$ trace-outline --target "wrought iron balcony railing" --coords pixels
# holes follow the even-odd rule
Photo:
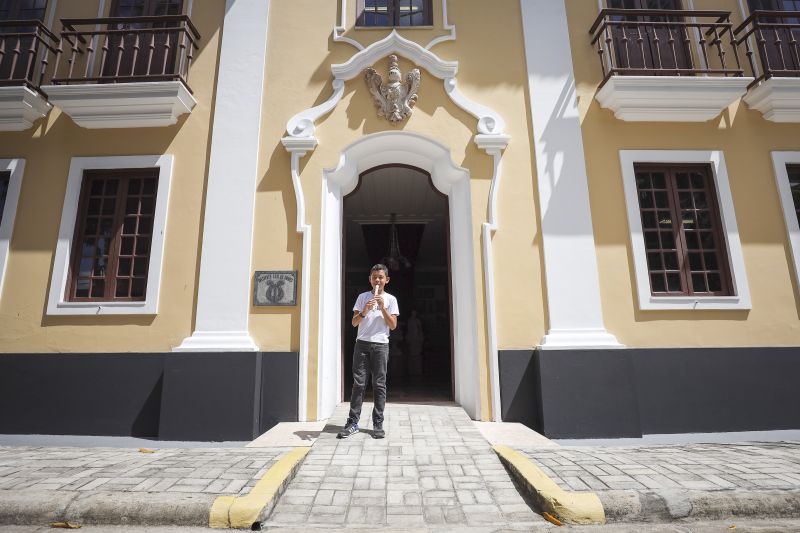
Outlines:
[[[41,84],[52,54],[56,54],[58,38],[51,32],[38,20],[9,20],[0,22],[0,86],[18,86],[22,85],[37,90]]]
[[[738,55],[729,11],[619,9],[603,9],[588,32],[592,35],[591,44],[596,47],[600,60],[603,76],[602,86],[613,75],[654,75],[691,76],[701,74],[711,74],[723,76],[742,76],[743,72]]]
[[[189,71],[201,36],[187,15],[169,16],[123,17],[86,19],[64,19],[52,80],[51,84],[112,83],[155,81],[180,81],[191,91],[188,82]],[[95,29],[98,25],[104,29]]]
[[[758,11],[753,12],[734,32],[739,46],[744,48],[751,69],[755,78],[753,85],[772,77],[800,77],[800,11]],[[758,53],[758,62],[756,61],[754,48]]]

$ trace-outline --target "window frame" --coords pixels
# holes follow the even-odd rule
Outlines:
[[[157,155],[93,157],[75,157],[71,160],[54,262],[47,308],[47,315],[147,314],[152,315],[157,314],[163,266],[163,257],[170,187],[174,164],[174,155]],[[71,283],[70,269],[76,233],[82,221],[78,219],[84,173],[88,170],[152,169],[158,167],[158,178],[146,293],[144,300],[70,301],[66,299],[67,291]]]
[[[25,159],[19,158],[10,158],[8,159],[0,159],[0,172],[10,172],[9,184],[2,216],[2,220],[0,220],[0,299],[2,299],[2,292],[10,248],[10,242],[12,237],[21,188],[21,184],[25,166]]]
[[[772,151],[771,153],[778,192],[789,242],[795,277],[795,289],[800,298],[800,228],[790,188],[788,166],[800,165],[800,151]]]
[[[415,29],[420,28],[429,29],[433,27],[433,0],[423,0],[423,15],[425,20],[423,24],[419,25],[415,25],[403,26],[399,24],[399,17],[397,8],[399,0],[390,0],[389,11],[393,20],[393,24],[380,26],[376,25],[366,25],[360,24],[365,7],[366,0],[356,0],[356,14],[354,27],[358,29],[379,29],[383,28],[406,29]]]
[[[115,295],[109,300],[102,297],[73,297],[79,277],[78,271],[82,255],[77,253],[77,248],[85,237],[87,210],[90,194],[88,184],[93,175],[109,172],[110,176],[120,180],[116,195],[117,200],[116,207],[113,217],[114,222],[112,226],[113,234],[109,240],[109,247],[107,273],[104,279],[104,286],[105,292],[112,294],[116,292],[118,278],[117,267],[120,260],[119,250],[123,226],[126,215],[124,210],[125,202],[129,197],[127,190],[130,179],[156,179],[155,201],[158,202],[157,187],[158,176],[154,169],[135,169],[115,169],[109,170],[87,169],[84,173],[76,221],[76,227],[70,261],[67,290],[65,294],[65,300],[70,302],[141,301],[146,297],[119,297]],[[145,280],[149,279],[149,250],[148,253],[148,272]],[[152,243],[153,236],[151,232],[148,237]],[[142,236],[135,234],[137,241]],[[136,256],[135,249],[130,254]]]
[[[722,151],[684,150],[620,150],[621,173],[624,190],[639,309],[644,310],[745,310],[752,308],[744,261],[724,157]],[[671,166],[682,164],[708,164],[716,195],[716,208],[721,226],[722,245],[721,251],[727,254],[728,271],[732,296],[707,295],[670,296],[652,294],[651,289],[635,174],[635,167],[637,165],[661,164]]]

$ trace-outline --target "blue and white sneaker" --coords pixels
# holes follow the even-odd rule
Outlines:
[[[337,438],[341,439],[346,438],[359,432],[359,428],[357,423],[348,420],[342,431],[337,434]]]

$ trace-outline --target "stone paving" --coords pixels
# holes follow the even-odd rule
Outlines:
[[[671,489],[709,491],[717,491],[738,489],[755,490],[783,489],[787,490],[800,489],[800,442],[778,442],[772,443],[705,444],[633,447],[571,447],[551,448],[525,447],[519,449],[541,467],[543,471],[565,490],[586,490],[597,491],[623,489],[644,490]]]
[[[365,403],[362,411],[361,432],[347,439],[338,440],[336,436],[347,416],[348,405],[341,404],[313,447],[264,526],[379,526],[400,527],[500,525],[541,525],[544,520],[530,509],[490,446],[461,407],[454,405],[387,404],[384,425],[388,437],[374,440],[371,435],[371,404]]]
[[[0,447],[0,490],[25,491],[44,490],[90,492],[173,492],[236,495],[245,495],[288,448],[251,449],[211,448],[189,449],[154,449],[152,453],[142,453],[136,449],[44,447]]]

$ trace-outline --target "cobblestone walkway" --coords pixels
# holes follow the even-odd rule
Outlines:
[[[332,525],[405,527],[439,525],[469,526],[487,524],[500,527],[512,523],[517,527],[544,523],[543,519],[531,510],[516,489],[510,477],[491,448],[461,407],[445,405],[388,404],[385,413],[386,439],[371,438],[371,404],[364,403],[360,433],[342,441],[335,438],[347,416],[347,404],[340,404],[329,424],[322,433],[265,525],[302,527]]]
[[[591,490],[598,491],[616,489],[676,489],[710,491],[741,489],[756,490],[779,489],[800,489],[800,442],[780,442],[776,443],[704,444],[634,447],[597,447],[525,448],[520,449],[565,490]]]
[[[135,449],[101,448],[21,447],[0,447],[0,490],[26,491],[41,490],[92,492],[175,492],[238,495],[247,494],[267,470],[288,448],[250,449],[213,448],[191,449],[156,449],[151,453],[142,453]]]

